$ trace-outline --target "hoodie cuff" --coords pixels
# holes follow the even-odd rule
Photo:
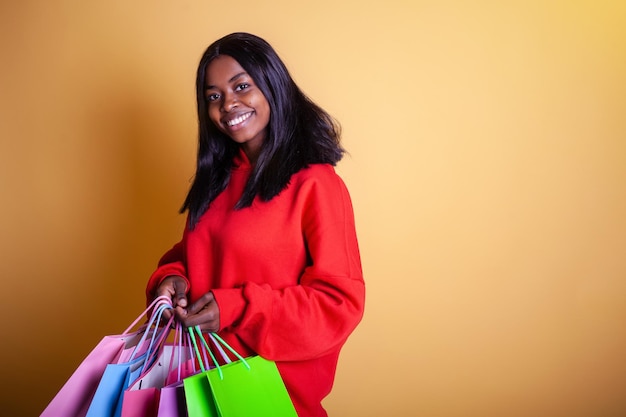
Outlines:
[[[234,288],[230,289],[215,289],[211,290],[218,305],[220,317],[220,330],[237,325],[242,316],[246,306],[246,301],[243,295],[243,288]]]
[[[189,296],[190,283],[187,277],[182,274],[178,272],[171,272],[173,273],[157,274],[153,274],[149,280],[146,289],[146,297],[147,305],[149,305],[155,296],[155,292],[163,281],[167,278],[173,276],[177,276],[183,278],[186,284],[186,292]]]

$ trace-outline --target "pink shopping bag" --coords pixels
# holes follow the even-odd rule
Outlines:
[[[140,342],[145,331],[145,327],[140,327],[137,331],[132,331],[157,303],[165,300],[156,299],[122,334],[104,336],[80,364],[44,410],[39,417],[84,417],[86,414],[104,371],[109,364],[117,363],[121,357],[134,350]],[[143,350],[141,345],[138,350]]]

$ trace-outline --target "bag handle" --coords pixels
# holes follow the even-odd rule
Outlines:
[[[214,339],[210,332],[206,334],[212,339],[214,345],[217,349],[221,357],[226,364],[233,362],[230,358],[225,352],[221,345]],[[203,356],[206,364],[208,364],[207,352],[211,350],[205,340],[200,346],[202,350]],[[201,335],[201,331],[197,330],[199,335]],[[213,359],[214,363],[216,361]],[[209,368],[209,366],[206,367]]]
[[[210,338],[215,342],[215,340],[219,341],[219,345],[217,342],[215,345],[219,347],[220,344],[227,348],[230,352],[234,354],[239,360],[243,362],[247,369],[250,370],[250,366],[246,360],[237,352],[226,342],[216,333],[209,333]]]
[[[195,355],[193,345],[191,340],[192,340],[191,336],[189,333],[185,332],[184,334],[186,339],[186,344],[189,350],[190,359],[191,357],[192,359]],[[193,373],[196,373],[197,371],[196,365],[196,361],[191,361]]]
[[[209,338],[211,339],[214,345],[218,350],[219,351],[221,356],[225,363],[231,363],[232,361],[228,355],[226,353],[222,347],[211,333],[208,333]]]
[[[136,327],[139,322],[145,317],[148,317],[148,313],[156,306],[164,303],[171,304],[171,299],[167,296],[161,296],[154,299],[148,306],[123,333],[125,335],[131,332],[132,329]]]
[[[177,377],[177,381],[180,381],[181,377],[182,350],[182,338],[180,332],[182,325],[178,322],[176,322],[175,327],[175,332],[173,341],[173,345],[178,348],[178,354]],[[168,370],[168,376],[172,371],[172,369],[176,350],[173,348],[170,357],[170,364]]]
[[[220,344],[225,347],[239,359],[246,367],[249,371],[251,368],[247,361],[226,342],[216,333],[207,333],[216,346],[220,347]],[[208,344],[202,335],[202,332],[199,326],[195,326],[188,329],[190,333],[193,336],[194,329],[199,337],[206,348],[212,359],[218,371],[220,377],[220,381],[224,379],[223,374],[221,367],[215,358]],[[195,343],[195,337],[192,338],[197,357],[200,359],[200,357],[196,342]],[[201,368],[204,365],[200,362]],[[204,367],[201,371],[205,371]]]
[[[155,311],[153,310],[145,330],[139,342],[132,353],[129,360],[133,360],[137,352],[139,346],[143,345],[147,338],[150,332],[148,330],[155,326],[155,331],[151,332],[151,339],[148,348],[146,358],[150,357],[150,354],[155,343],[155,338],[159,335],[158,341],[161,342],[167,335],[174,317],[173,314],[170,319],[168,325],[160,329],[159,328],[163,312],[167,309],[171,309],[173,307],[162,300],[157,299]]]
[[[171,327],[174,321],[174,315],[172,315],[166,324],[162,328],[160,331],[152,333],[151,340],[146,353],[146,359],[143,365],[141,373],[143,375],[157,358],[161,351],[164,344],[168,337],[172,327]],[[172,306],[163,306],[158,313],[157,326],[160,322],[162,317],[162,313]],[[156,337],[158,332],[158,339]]]
[[[220,374],[221,376],[221,370],[212,352],[208,347],[205,340],[202,336],[199,326],[189,327],[188,331],[191,337],[191,340],[193,344],[194,350],[200,366],[202,372],[206,372],[209,368],[207,360],[207,365],[205,368],[205,360],[201,357],[196,340],[196,332],[198,337],[202,340],[204,345]]]
[[[172,349],[170,357],[168,372],[168,379],[169,381],[169,376],[175,368],[177,372],[176,380],[173,382],[180,382],[182,379],[182,365],[188,361],[183,359],[183,353],[189,353],[189,358],[193,358],[193,353],[191,350],[187,351],[187,348],[192,349],[189,337],[183,330],[181,322],[175,321],[175,329],[174,338],[172,344],[176,349]],[[191,364],[194,375],[196,372],[195,360],[191,360]]]

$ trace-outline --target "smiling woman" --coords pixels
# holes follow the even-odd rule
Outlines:
[[[200,326],[204,331],[217,332],[243,356],[258,355],[275,362],[300,417],[323,417],[327,415],[321,404],[333,385],[339,352],[363,316],[365,291],[350,195],[333,167],[343,156],[338,129],[332,118],[301,92],[270,45],[252,34],[236,33],[218,40],[208,48],[200,62],[197,74],[197,92],[199,127],[199,143],[196,175],[182,209],[188,212],[187,225],[181,241],[163,256],[147,285],[148,302],[162,295],[170,297],[178,320],[185,326]]]
[[[192,229],[209,205],[226,187],[233,159],[243,148],[231,134],[235,131],[222,126],[223,112],[227,112],[239,97],[246,96],[245,92],[249,87],[257,91],[265,100],[255,94],[254,101],[244,100],[238,105],[251,104],[260,112],[261,102],[266,101],[269,108],[269,119],[264,127],[266,135],[258,142],[256,152],[245,157],[253,159],[253,170],[237,203],[237,208],[249,207],[256,197],[266,202],[279,194],[288,184],[292,175],[311,164],[322,163],[334,165],[342,158],[344,151],[339,142],[339,127],[332,117],[308,98],[295,83],[281,59],[266,41],[254,35],[243,33],[233,33],[214,42],[205,52],[199,63],[196,80],[199,127],[199,144],[196,176],[183,207],[183,211],[188,210]],[[246,77],[246,82],[236,82],[239,76]],[[236,114],[235,119],[246,115]],[[263,119],[262,114],[257,114],[258,119]]]
[[[227,55],[223,55],[218,57],[209,64],[206,75],[206,100],[208,104],[209,117],[218,129],[242,146],[242,148],[251,162],[256,162],[263,143],[267,135],[267,128],[270,117],[269,103],[263,94],[256,86],[250,76],[235,59]]]

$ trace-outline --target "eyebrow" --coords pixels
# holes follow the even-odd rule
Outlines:
[[[234,81],[238,78],[248,74],[244,71],[235,75],[228,80],[228,83],[230,83]],[[205,87],[205,90],[214,89],[216,88],[216,86],[210,85],[209,85]]]

